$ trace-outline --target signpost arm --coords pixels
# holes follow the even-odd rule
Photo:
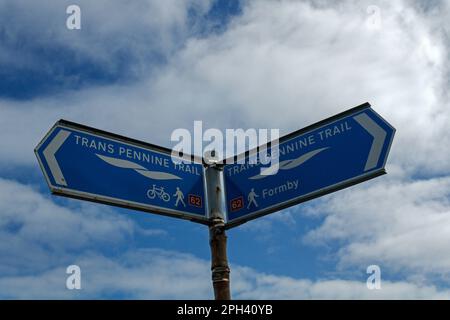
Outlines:
[[[216,166],[208,166],[206,170],[206,180],[208,197],[209,214],[210,224],[209,228],[211,255],[211,260],[212,280],[215,298],[217,300],[231,300],[230,287],[230,270],[227,257],[227,238],[225,230],[225,220],[224,215],[225,201],[223,189],[221,181],[222,169]]]

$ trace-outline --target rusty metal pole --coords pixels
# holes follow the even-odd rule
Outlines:
[[[231,300],[230,285],[230,269],[228,265],[226,245],[227,245],[227,237],[224,228],[224,222],[220,219],[216,219],[210,227],[210,243],[212,260],[211,261],[212,279],[215,298],[217,300]]]
[[[206,179],[210,222],[209,231],[210,238],[211,258],[212,281],[216,300],[231,300],[230,287],[230,270],[227,257],[227,238],[225,230],[225,223],[224,210],[225,206],[224,193],[222,179],[222,168],[214,165],[209,165],[206,169]]]

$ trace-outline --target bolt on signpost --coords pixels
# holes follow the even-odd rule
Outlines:
[[[395,132],[394,128],[380,116],[366,103],[283,137],[276,146],[270,146],[265,151],[278,160],[276,166],[266,167],[261,163],[253,163],[254,157],[260,148],[223,160],[214,159],[213,153],[203,158],[186,155],[174,162],[172,150],[64,120],[58,121],[34,150],[50,189],[53,194],[179,218],[203,224],[209,227],[211,253],[212,280],[215,298],[219,300],[230,300],[230,270],[227,257],[227,241],[226,230],[262,216],[370,179],[386,173],[384,168]]]

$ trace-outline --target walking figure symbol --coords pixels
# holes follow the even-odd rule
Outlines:
[[[180,187],[176,187],[176,191],[174,195],[172,195],[178,197],[176,198],[175,207],[178,207],[179,202],[181,202],[185,208],[186,206],[186,205],[183,199],[184,199],[184,195],[180,189],[178,188]]]
[[[259,197],[255,192],[253,187],[248,195],[248,203],[247,208],[248,210],[253,202],[254,207],[258,207],[258,205],[255,198]]]

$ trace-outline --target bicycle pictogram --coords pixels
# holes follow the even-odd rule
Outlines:
[[[153,187],[147,191],[147,197],[151,199],[155,199],[157,197],[162,200],[166,202],[170,201],[170,195],[166,192],[164,191],[164,187],[158,187],[154,184],[153,183]]]

